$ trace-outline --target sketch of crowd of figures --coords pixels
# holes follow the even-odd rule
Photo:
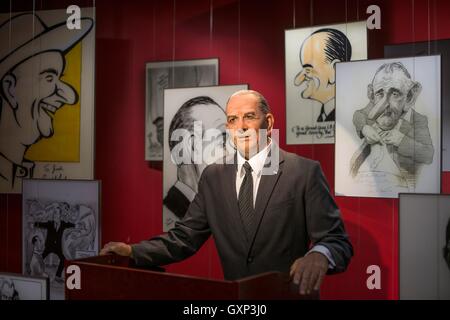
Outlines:
[[[97,251],[96,240],[98,222],[97,215],[94,208],[80,203],[70,204],[66,202],[52,201],[45,202],[35,199],[28,199],[24,211],[24,273],[28,275],[49,277],[52,290],[61,293],[64,288],[64,260],[76,259],[95,255]],[[53,295],[52,291],[52,297],[64,297],[58,294]]]
[[[48,300],[48,279],[43,277],[36,277],[26,276],[18,274],[8,273],[0,273],[0,300]]]

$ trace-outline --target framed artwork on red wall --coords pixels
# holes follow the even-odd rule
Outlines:
[[[219,69],[219,62],[216,57],[215,59],[202,59],[179,61],[150,62],[146,64],[146,112],[145,147],[145,160],[150,161],[163,161],[163,148],[164,106],[164,89],[173,88],[200,87],[218,85]]]
[[[399,215],[399,287],[400,299],[408,299],[421,300],[425,299],[442,300],[450,300],[450,196],[437,194],[400,194]]]
[[[215,162],[225,156],[227,151],[226,138],[226,118],[225,109],[227,101],[232,94],[239,90],[248,89],[248,85],[229,85],[210,87],[175,89],[164,89],[164,152],[163,175],[163,230],[166,231],[173,227],[175,222],[184,217],[187,209],[197,193],[197,185],[201,175],[206,166]]]
[[[79,28],[70,29],[66,22],[68,16],[65,9],[5,14],[0,15],[0,42],[7,45],[0,52],[0,76],[8,88],[1,93],[0,126],[0,193],[21,193],[22,178],[52,179],[92,179],[94,174],[94,100],[95,38],[94,8],[81,8],[81,16]]]
[[[367,36],[366,21],[319,26],[315,26],[285,31],[286,120],[286,144],[333,144],[335,131],[335,66],[337,62],[367,59]]]
[[[23,185],[22,214],[22,268],[25,275],[49,277],[50,284],[50,300],[57,300],[64,299],[65,278],[64,273],[64,261],[88,257],[97,255],[99,251],[100,239],[100,182],[95,180],[91,181],[85,180],[51,180],[25,179]]]
[[[338,63],[336,69],[336,104],[335,187],[336,195],[366,197],[397,198],[399,193],[440,193],[441,161],[441,117],[440,56],[427,56],[425,57],[386,59]]]

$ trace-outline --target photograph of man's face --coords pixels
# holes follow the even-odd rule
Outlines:
[[[201,175],[206,167],[228,155],[226,147],[226,124],[227,120],[225,109],[228,98],[236,91],[246,89],[247,85],[238,85],[234,86],[224,86],[197,88],[166,89],[164,93],[164,128],[163,207],[163,229],[166,231],[172,227],[176,221],[184,217],[188,207],[198,191],[198,185]]]
[[[146,64],[146,126],[145,159],[152,161],[161,161],[164,141],[164,135],[163,131],[164,127],[164,90],[171,88],[204,87],[218,84],[218,59],[197,59],[199,60],[181,61],[151,62]]]

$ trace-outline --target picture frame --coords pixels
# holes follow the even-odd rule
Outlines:
[[[71,260],[98,255],[101,243],[101,200],[100,195],[101,183],[97,180],[61,180],[26,179],[23,181],[22,208],[22,274],[33,276],[44,276],[49,278],[50,292],[50,300],[57,300],[64,299],[64,283],[65,279],[64,264],[65,260]]]
[[[20,274],[14,273],[8,273],[0,272],[0,300],[49,300],[49,279],[45,277],[28,276]]]
[[[200,87],[218,85],[219,79],[219,58],[212,58],[210,59],[200,59],[169,61],[164,61],[150,62],[146,63],[146,84],[145,147],[145,161],[163,161],[163,145],[162,140],[163,136],[164,94],[164,89],[173,88]]]
[[[399,194],[399,278],[399,299],[404,300],[450,300],[450,195],[440,194],[425,194],[415,193],[413,194]]]
[[[182,219],[190,203],[195,196],[200,176],[206,166],[218,160],[225,155],[226,144],[226,117],[225,110],[227,101],[232,94],[240,90],[249,89],[247,84],[231,85],[205,87],[169,89],[164,89],[164,151],[163,174],[163,199],[162,203],[163,219],[163,230],[167,231],[173,227],[176,221]],[[187,132],[195,137],[193,143],[200,141],[207,140],[202,146],[201,162],[194,159],[195,155],[189,154],[187,159],[174,159],[180,155],[178,147],[187,141],[184,137],[176,136],[178,132]],[[169,145],[169,136],[178,142]],[[195,121],[201,121],[200,126],[195,127]],[[210,128],[212,135],[205,137]],[[196,132],[197,128],[202,132]],[[177,165],[178,162],[183,164]]]
[[[17,83],[18,88],[33,88],[33,90],[14,90],[18,100],[24,101],[35,100],[36,106],[24,104],[16,107],[25,109],[30,108],[39,109],[39,112],[23,112],[32,116],[23,118],[16,124],[0,123],[8,128],[8,135],[0,138],[0,143],[5,146],[0,155],[0,193],[21,193],[22,178],[51,179],[93,179],[94,173],[95,101],[94,97],[95,65],[95,8],[84,6],[81,10],[80,28],[75,30],[68,29],[66,24],[67,16],[66,10],[39,10],[34,12],[6,13],[0,15],[0,28],[11,28],[11,42],[7,39],[0,39],[4,43],[10,43],[13,50],[0,57],[0,73],[17,70],[24,72],[35,72],[32,66],[40,65],[41,71],[56,70],[57,74],[45,74],[45,77],[22,77],[21,83]],[[11,112],[10,106],[5,103],[1,112],[5,114],[1,119],[9,119],[5,113]],[[54,86],[47,88],[43,79],[52,79]],[[11,138],[16,136],[28,137],[22,141]],[[14,39],[32,39],[24,44]],[[55,92],[64,95],[60,99]],[[6,36],[9,32],[0,32]]]
[[[339,196],[397,198],[399,193],[436,193],[440,191],[441,169],[441,111],[440,88],[440,56],[429,56],[425,57],[384,59],[338,63],[336,67],[336,127],[335,166],[340,169],[335,171],[335,193]]]
[[[366,20],[353,22],[306,27],[285,30],[285,72],[286,94],[286,145],[307,144],[333,144],[335,139],[334,135],[335,131],[335,66],[337,62],[367,59],[367,33]]]

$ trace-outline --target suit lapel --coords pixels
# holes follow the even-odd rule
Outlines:
[[[267,206],[272,194],[275,187],[282,173],[283,164],[284,160],[283,152],[276,146],[276,148],[272,148],[271,153],[278,152],[279,156],[279,165],[277,169],[273,169],[272,172],[263,172],[258,189],[255,207],[255,213],[257,216],[257,226],[251,238],[249,249],[249,254],[252,248],[261,223],[263,219]]]

